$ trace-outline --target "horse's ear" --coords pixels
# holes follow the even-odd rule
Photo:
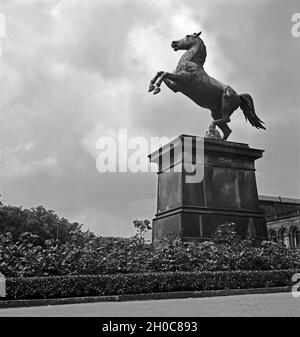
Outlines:
[[[195,34],[196,37],[199,37],[201,35],[202,31],[198,32],[200,33]]]

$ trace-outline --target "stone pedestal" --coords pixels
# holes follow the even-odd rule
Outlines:
[[[218,225],[227,222],[235,222],[239,234],[261,240],[267,237],[266,223],[259,206],[255,172],[255,160],[261,158],[264,150],[252,149],[246,144],[203,138],[187,135],[181,135],[148,156],[150,161],[158,164],[158,177],[157,210],[153,224],[153,231],[152,238],[154,244],[164,237],[174,238],[179,237],[185,241],[203,241],[211,238]],[[194,167],[194,173],[190,173]]]

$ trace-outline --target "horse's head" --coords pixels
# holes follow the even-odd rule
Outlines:
[[[196,42],[201,33],[200,31],[199,33],[195,33],[192,35],[186,35],[183,39],[175,41],[172,41],[171,45],[174,50],[174,51],[181,50],[187,50],[191,48]]]

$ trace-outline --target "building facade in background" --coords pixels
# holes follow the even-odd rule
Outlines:
[[[285,197],[259,196],[260,209],[262,209],[266,219],[269,239],[275,242],[280,242],[287,247],[300,247],[300,199],[287,198]]]

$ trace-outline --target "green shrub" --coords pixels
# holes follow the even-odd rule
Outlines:
[[[235,223],[230,223],[226,222],[226,223],[218,225],[216,230],[213,236],[213,240],[218,243],[225,243],[232,244],[238,241],[241,241],[242,237],[238,234],[237,227]]]
[[[40,246],[35,234],[23,233],[16,242],[9,234],[0,235],[0,271],[7,277],[61,276],[68,275],[95,275],[141,273],[149,272],[202,271],[257,270],[300,269],[300,249],[288,249],[282,245],[267,241],[257,244],[248,240],[220,243],[211,241],[198,244],[183,242],[178,239],[171,241],[164,240],[155,250],[139,235],[128,239],[118,239],[99,243],[95,240],[82,241],[75,233],[67,243],[61,243],[51,240],[47,240],[44,246]]]
[[[194,291],[207,290],[255,288],[285,286],[292,285],[291,276],[297,271],[293,270],[273,270],[271,271],[228,271],[206,272],[182,272],[142,273],[130,274],[69,276],[57,277],[45,277],[11,278],[7,278],[7,287],[8,299],[55,298],[111,295],[151,293],[177,291]]]

